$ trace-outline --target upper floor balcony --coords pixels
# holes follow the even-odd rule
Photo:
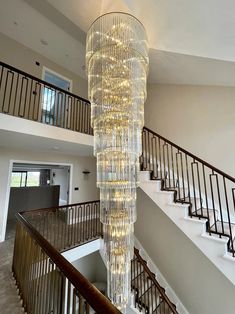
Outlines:
[[[9,140],[16,143],[19,139],[23,142],[33,142],[35,146],[43,141],[47,145],[60,146],[64,144],[66,147],[70,145],[69,149],[76,145],[80,152],[86,155],[92,152],[93,139],[92,138],[93,131],[90,122],[90,115],[91,107],[89,101],[72,93],[40,79],[0,61],[0,140],[4,141]]]

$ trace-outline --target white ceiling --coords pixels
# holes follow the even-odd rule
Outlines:
[[[235,61],[235,0],[179,0],[175,1],[169,0],[95,0],[66,0],[48,0],[49,3],[86,32],[93,21],[100,15],[112,11],[122,11],[130,13],[136,16],[145,26],[148,36],[150,48],[166,51],[217,59]]]
[[[135,15],[145,26],[149,38],[150,54],[150,66],[149,83],[156,83],[222,85],[235,86],[235,0],[179,0],[175,1],[169,0],[69,0],[6,0],[0,0],[1,7],[0,14],[0,30],[4,33],[76,73],[84,77],[84,72],[81,68],[84,64],[85,48],[85,34],[93,20],[101,14],[112,11],[123,11]],[[47,47],[41,44],[40,39],[45,39],[48,43]],[[14,25],[15,20],[19,25]]]
[[[32,135],[22,133],[3,130],[0,130],[0,148],[13,149],[18,149],[21,151],[41,152],[53,154],[64,154],[70,156],[93,156],[93,146],[83,145],[78,143],[58,140]]]
[[[227,86],[235,86],[235,62],[224,61],[215,59],[194,56],[177,53],[158,50],[150,49],[150,60],[149,83],[156,84],[154,83],[165,84],[181,84],[204,85]]]
[[[66,25],[66,24],[62,17],[60,22],[59,18],[58,21],[63,25],[57,26],[51,19],[49,20],[47,16],[47,5],[44,9],[46,14],[42,14],[23,0],[0,0],[0,31],[6,35],[16,40],[26,46],[36,51],[46,57],[52,60],[56,63],[85,78],[85,73],[82,68],[85,62],[85,47],[83,43],[73,36],[70,25]],[[41,40],[47,41],[48,45],[42,45]],[[78,34],[80,30],[76,27]]]

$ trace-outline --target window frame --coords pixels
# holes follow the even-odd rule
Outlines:
[[[54,75],[59,77],[64,80],[70,82],[70,89],[68,91],[64,90],[67,92],[68,92],[72,93],[73,87],[73,80],[53,70],[45,66],[43,66],[42,69],[42,80],[46,82],[45,80],[45,76],[46,72],[49,72]]]
[[[24,170],[14,170],[13,172],[12,170],[11,181],[10,187],[40,187],[40,178],[41,174],[40,171]],[[28,185],[28,173],[33,173],[31,172],[35,172],[39,173],[39,180],[38,185]],[[20,185],[18,186],[12,186],[12,177],[13,173],[20,173],[21,175],[20,181]],[[25,174],[24,184],[22,184],[22,175]]]
[[[56,111],[55,107],[56,103],[56,99],[58,94],[56,90],[51,88],[52,97],[54,97],[54,102],[53,100],[54,106],[50,100],[50,104],[54,109],[52,112],[50,107],[50,110],[48,110],[47,105],[45,108],[45,99],[47,102],[47,100],[48,95],[46,95],[46,90],[50,90],[50,87],[45,84],[43,88],[43,92],[41,94],[41,108],[42,120],[47,124],[54,125],[54,120],[59,118],[60,122],[61,117],[60,119],[55,113]],[[67,92],[72,93],[73,85],[73,80],[67,77],[66,77],[59,73],[45,66],[43,66],[42,71],[42,80],[46,83],[47,83],[45,79],[46,73],[49,73],[62,79],[65,81],[69,82],[69,90],[64,90],[63,98],[66,93]],[[66,106],[64,106],[64,110],[66,110]],[[63,125],[63,122],[58,123]]]

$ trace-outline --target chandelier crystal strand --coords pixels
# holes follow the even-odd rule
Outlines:
[[[91,104],[91,121],[94,132],[94,154],[97,158],[97,185],[100,189],[100,215],[104,233],[104,245],[103,252],[107,263],[108,275],[108,296],[118,309],[124,312],[129,299],[130,289],[130,266],[133,255],[134,223],[136,219],[136,188],[138,183],[139,159],[142,149],[142,129],[144,122],[144,104],[146,97],[146,81],[149,61],[146,34],[143,25],[133,16],[123,13],[108,13],[98,18],[92,25],[87,33],[86,54],[86,64],[88,75],[88,91]]]

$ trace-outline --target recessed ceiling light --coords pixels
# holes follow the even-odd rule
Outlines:
[[[40,39],[41,44],[45,46],[49,45],[48,44],[48,42],[44,39]]]

